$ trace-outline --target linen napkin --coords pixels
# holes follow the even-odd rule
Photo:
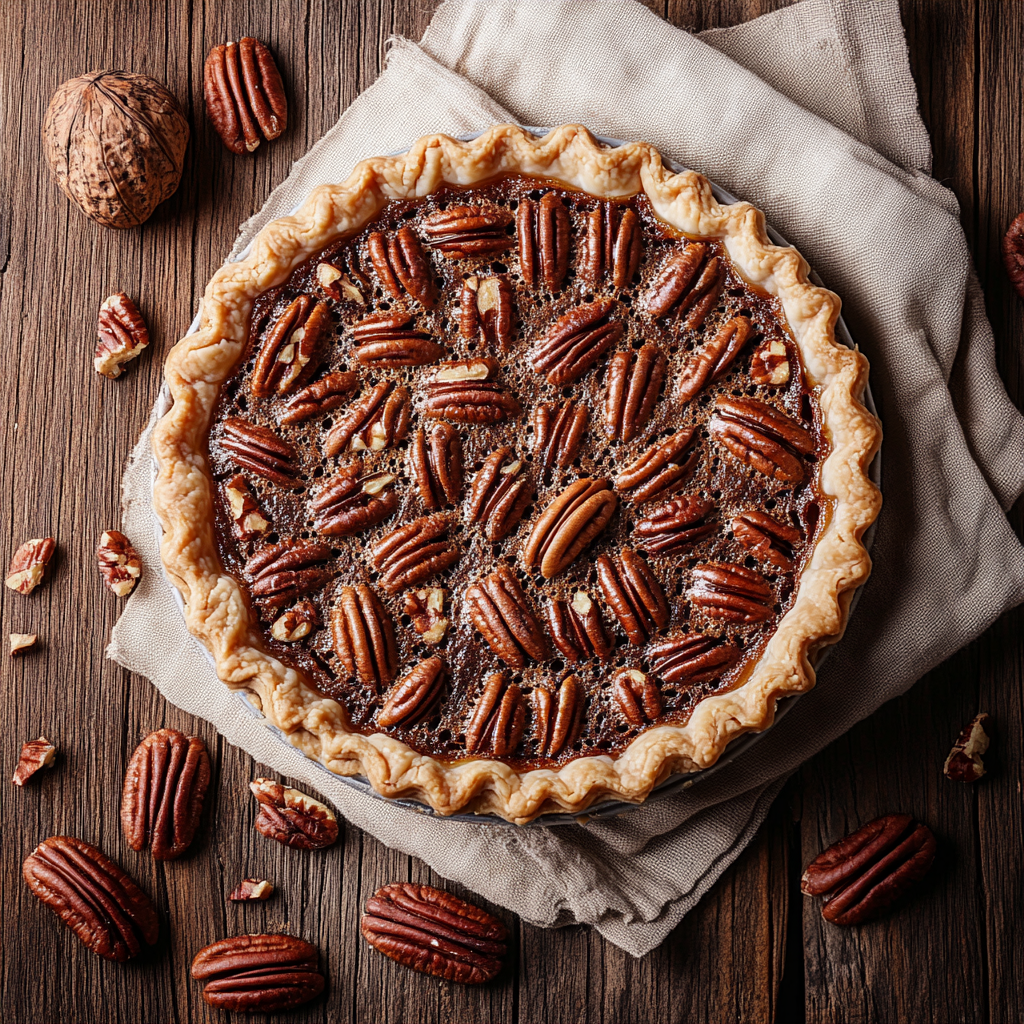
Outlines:
[[[1024,600],[1024,552],[1003,513],[1024,490],[1024,421],[1010,401],[995,369],[994,344],[952,193],[930,178],[930,146],[917,107],[896,0],[811,0],[701,39],[670,26],[634,0],[549,0],[538,2],[446,0],[419,44],[393,39],[385,69],[243,228],[233,252],[239,252],[266,222],[289,211],[319,182],[343,180],[359,158],[402,148],[423,133],[468,133],[507,119],[540,126],[578,121],[607,136],[643,139],[758,206],[841,297],[851,331],[871,362],[871,383],[886,432],[882,451],[884,506],[873,550],[875,569],[845,636],[821,671],[818,683],[751,750],[681,792],[609,820],[545,828],[479,824],[432,818],[357,792],[281,742],[216,679],[201,647],[187,634],[160,565],[151,506],[150,425],[133,454],[124,478],[124,526],[146,564],[143,579],[114,629],[108,656],[152,680],[172,703],[213,723],[225,737],[264,763],[329,797],[348,821],[539,926],[588,923],[637,957],[659,944],[751,840],[789,772],[983,631],[1006,609]]]

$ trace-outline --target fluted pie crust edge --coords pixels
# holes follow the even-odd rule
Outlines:
[[[381,795],[419,799],[443,815],[470,810],[524,823],[547,811],[580,811],[603,797],[640,802],[671,772],[691,772],[711,766],[734,738],[772,725],[777,698],[813,688],[815,676],[810,659],[818,649],[842,637],[853,592],[868,578],[871,563],[861,538],[880,510],[881,495],[866,473],[881,440],[880,424],[861,404],[868,373],[867,359],[835,341],[839,297],[808,282],[808,265],[795,249],[773,246],[766,235],[763,215],[749,204],[719,205],[707,180],[695,172],[671,173],[651,145],[637,142],[613,148],[601,146],[583,126],[565,125],[538,139],[515,125],[500,125],[467,143],[442,135],[424,136],[404,154],[361,161],[344,184],[318,186],[294,215],[271,222],[256,236],[247,259],[220,267],[205,290],[199,330],[176,343],[164,366],[174,404],[153,430],[153,448],[160,466],[152,500],[163,529],[161,552],[166,571],[184,597],[187,627],[212,653],[220,679],[230,687],[253,692],[269,722],[281,729],[292,744],[339,775],[363,774]],[[508,172],[553,179],[606,199],[645,191],[659,217],[687,235],[721,238],[735,267],[749,281],[778,296],[801,355],[808,384],[815,387],[831,452],[821,465],[817,488],[833,507],[800,577],[796,596],[761,657],[738,688],[702,699],[684,726],[656,726],[641,734],[616,758],[587,755],[555,771],[542,769],[519,772],[498,761],[482,759],[447,765],[387,735],[347,732],[342,706],[312,689],[301,675],[265,651],[242,588],[222,567],[214,539],[214,484],[206,461],[206,440],[221,384],[231,375],[246,344],[255,297],[286,280],[294,268],[347,233],[365,225],[388,200],[422,196],[447,183],[469,186]]]

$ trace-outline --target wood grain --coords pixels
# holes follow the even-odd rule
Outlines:
[[[0,423],[5,433],[0,483],[5,500],[0,559],[29,536],[55,535],[61,546],[50,583],[26,599],[3,590],[0,615],[4,631],[39,631],[41,650],[5,665],[0,676],[6,721],[1,770],[9,777],[21,742],[45,732],[61,749],[58,767],[20,791],[0,780],[0,1011],[5,1022],[226,1022],[205,1005],[186,971],[196,949],[230,933],[284,929],[319,944],[330,981],[327,998],[283,1018],[295,1021],[482,1021],[523,1022],[1024,1020],[1024,813],[1021,808],[1024,618],[1019,610],[804,767],[787,785],[757,838],[661,947],[637,962],[584,927],[539,930],[492,906],[514,934],[509,965],[493,985],[469,990],[405,972],[358,941],[358,916],[368,894],[384,882],[402,879],[442,882],[428,868],[348,826],[335,847],[311,856],[287,850],[256,835],[247,782],[268,770],[220,740],[211,728],[168,705],[148,682],[103,659],[103,646],[121,605],[101,587],[93,553],[101,530],[119,523],[119,475],[158,391],[163,355],[188,326],[206,281],[228,252],[238,228],[380,69],[384,44],[392,32],[418,38],[438,0],[189,4],[34,0],[0,6],[0,102],[4,176],[0,190]],[[1024,203],[1020,175],[1024,8],[991,0],[902,0],[902,10],[924,117],[933,139],[935,174],[956,192],[996,333],[1000,369],[1018,403],[1024,383],[1022,309],[1002,273],[997,247],[1006,224]],[[193,129],[181,188],[144,227],[132,232],[103,231],[85,220],[57,191],[40,159],[39,128],[49,97],[60,81],[100,66],[153,74],[181,99]],[[20,878],[20,863],[41,838],[63,832],[95,842],[134,874],[158,904],[165,927],[158,948],[141,962],[115,966],[90,955],[29,895]],[[801,866],[829,841],[875,814],[905,808],[934,825],[943,853],[934,881],[903,909],[868,929],[828,928],[797,889]],[[119,786],[129,755],[143,734],[166,724],[204,737],[215,769],[199,845],[184,861],[161,865],[127,848],[118,824]],[[291,101],[288,131],[251,157],[234,157],[223,148],[202,114],[201,66],[210,45],[247,33],[265,39],[277,57]],[[105,295],[122,288],[135,297],[152,327],[152,348],[117,383],[100,379],[90,369],[97,306]],[[998,728],[992,777],[974,789],[944,783],[940,765],[957,731],[979,708],[992,712]],[[648,0],[648,6],[681,27],[697,30],[739,22],[785,5],[786,0]],[[245,874],[271,878],[279,890],[265,905],[232,905],[223,897]]]

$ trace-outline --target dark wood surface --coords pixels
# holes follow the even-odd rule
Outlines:
[[[470,990],[404,971],[362,945],[357,919],[367,894],[388,880],[438,880],[424,865],[349,827],[335,847],[316,856],[290,851],[256,835],[247,783],[263,770],[206,725],[169,706],[148,682],[103,659],[104,644],[121,604],[102,589],[93,555],[99,532],[119,523],[119,475],[158,391],[162,357],[188,326],[206,281],[229,250],[238,227],[380,69],[383,43],[392,32],[418,39],[437,0],[183,3],[36,1],[0,4],[0,364],[2,429],[0,560],[27,537],[54,535],[61,545],[51,581],[27,599],[2,590],[2,630],[40,633],[41,649],[4,665],[0,775],[10,778],[21,742],[45,732],[61,748],[59,767],[20,791],[0,779],[0,1017],[10,1022],[145,1022],[227,1020],[204,1005],[187,969],[194,951],[217,938],[246,931],[286,930],[320,944],[329,977],[328,997],[282,1018],[296,1021],[613,1022],[684,1021],[1018,1021],[1024,1018],[1024,859],[1021,750],[1024,634],[1021,610],[1006,615],[981,638],[810,762],[788,784],[754,843],[659,949],[636,961],[585,928],[541,931],[497,910],[515,936],[510,964],[495,984]],[[997,337],[1000,369],[1018,403],[1022,387],[1022,309],[1002,274],[998,239],[1024,202],[1021,174],[1024,5],[993,0],[902,0],[911,60],[935,154],[935,174],[956,192]],[[155,75],[181,99],[193,128],[182,185],[141,230],[112,233],[87,222],[58,192],[40,158],[39,129],[48,99],[60,81],[101,66]],[[23,885],[19,865],[39,840],[68,833],[96,843],[132,872],[158,904],[164,926],[161,944],[144,962],[116,966],[87,953]],[[833,929],[797,891],[801,865],[849,827],[898,808],[930,822],[940,839],[941,859],[931,883],[909,906],[867,929]],[[118,821],[120,784],[128,757],[142,735],[165,724],[204,736],[216,765],[201,840],[188,859],[164,867],[127,849]],[[224,151],[202,114],[201,67],[209,46],[247,33],[265,39],[277,56],[290,99],[290,124],[284,136],[246,159]],[[152,349],[117,383],[98,379],[91,367],[97,305],[103,297],[121,288],[136,297],[152,328]],[[940,765],[957,730],[980,708],[996,716],[998,736],[992,776],[976,789],[943,782]],[[698,29],[739,22],[783,4],[784,0],[649,1],[677,25]],[[280,890],[267,904],[239,907],[223,897],[244,874],[269,877]]]

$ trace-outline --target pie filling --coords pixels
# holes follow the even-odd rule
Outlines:
[[[646,195],[611,202],[540,179],[511,175],[467,190],[447,187],[420,199],[388,202],[366,227],[313,257],[254,303],[247,350],[222,388],[209,437],[210,468],[217,483],[216,536],[220,558],[248,595],[266,649],[343,707],[354,732],[388,734],[443,762],[495,757],[516,769],[555,768],[583,755],[618,755],[640,732],[661,724],[684,724],[700,700],[741,685],[792,603],[804,564],[831,510],[818,488],[818,468],[828,452],[819,409],[777,299],[741,279],[718,240],[686,238],[655,217]]]

